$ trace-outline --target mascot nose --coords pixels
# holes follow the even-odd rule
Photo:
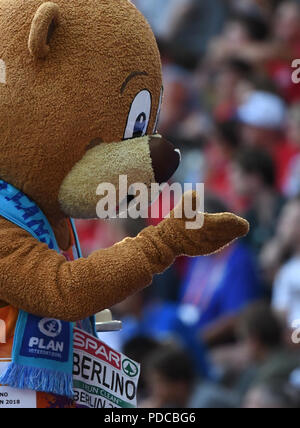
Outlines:
[[[155,177],[157,183],[161,184],[166,182],[170,179],[177,169],[180,163],[181,158],[180,151],[176,149],[169,141],[160,136],[153,136],[149,138],[150,155],[152,160],[152,165]]]

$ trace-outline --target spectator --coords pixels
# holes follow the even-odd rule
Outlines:
[[[248,347],[249,357],[252,362],[252,371],[249,369],[248,387],[245,388],[246,382],[243,387],[248,391],[255,386],[274,381],[288,382],[289,378],[292,373],[299,365],[299,355],[292,353],[284,348],[283,341],[283,332],[280,323],[275,314],[267,304],[263,303],[258,303],[248,308],[244,313],[240,321],[239,329],[242,339]],[[245,376],[244,381],[248,377]]]
[[[202,120],[202,116],[199,97],[195,85],[194,79],[192,74],[179,66],[170,65],[166,65],[163,67],[164,75],[164,95],[163,108],[161,114],[159,125],[159,132],[176,141],[181,138],[191,138],[195,135],[188,135],[181,130],[184,128],[184,122],[188,120],[190,116],[195,117],[197,127],[195,131],[197,137],[201,131],[200,126],[202,122],[205,124],[205,116]]]
[[[289,330],[293,321],[300,321],[300,236],[298,232],[300,220],[300,86],[292,80],[292,60],[300,58],[300,0],[131,0],[148,18],[157,36],[163,64],[164,99],[159,130],[182,151],[182,162],[174,180],[183,184],[204,182],[207,189],[219,198],[205,197],[206,210],[214,212],[229,210],[246,216],[251,224],[248,239],[236,242],[219,254],[206,258],[178,259],[174,267],[156,278],[149,289],[132,297],[113,309],[115,317],[123,321],[122,332],[100,334],[103,340],[143,365],[138,401],[149,399],[146,404],[161,407],[240,408],[299,408],[299,330]],[[107,247],[126,236],[135,236],[146,221],[119,220],[78,222],[84,257],[99,247]],[[268,292],[269,304],[251,306],[264,291]],[[157,218],[149,218],[146,224],[157,224],[169,212],[167,207]],[[163,208],[163,192],[154,207]],[[263,291],[258,271],[262,272],[265,287]],[[150,363],[151,377],[147,371],[149,355]],[[165,348],[170,341],[176,348]],[[150,116],[157,114],[154,105]],[[171,208],[176,202],[171,197]],[[147,387],[151,380],[151,392]]]
[[[268,153],[260,149],[254,148],[249,148],[241,151],[236,158],[233,164],[232,175],[232,185],[238,195],[245,200],[246,205],[248,209],[245,214],[251,225],[251,229],[246,240],[253,250],[258,254],[264,245],[273,235],[275,231],[279,214],[282,208],[284,201],[280,194],[275,189],[275,172],[274,163]]]
[[[288,44],[293,49],[295,49],[294,53],[300,53],[300,28],[299,24],[300,16],[300,5],[298,1],[293,0],[289,0],[281,3],[276,10],[274,24],[274,29],[275,37],[284,42]]]
[[[252,146],[266,147],[270,149],[274,149],[274,145],[278,142],[284,127],[286,118],[286,111],[285,106],[281,99],[275,95],[269,93],[256,91],[250,94],[248,98],[243,105],[240,106],[238,110],[238,118],[242,125],[242,136],[245,143]]]
[[[231,120],[234,116],[239,103],[239,90],[242,85],[247,85],[249,81],[253,78],[254,73],[252,65],[241,59],[233,57],[231,57],[224,61],[217,71],[213,82],[214,100],[214,113],[215,117],[218,122],[225,122]]]
[[[182,285],[181,302],[182,306],[190,309],[190,314],[195,313],[195,324],[199,330],[205,343],[210,346],[222,343],[232,339],[239,313],[249,304],[260,297],[261,291],[256,265],[249,251],[242,243],[238,242],[220,253],[209,257],[191,259],[188,264],[188,268]],[[206,211],[219,212],[227,211],[222,203],[215,199],[206,200]]]
[[[176,343],[188,352],[193,363],[195,372],[201,377],[206,378],[210,378],[214,375],[204,346],[197,336],[197,331],[194,327],[190,319],[186,319],[186,315],[176,303],[166,302],[161,302],[151,299],[150,289],[131,297],[113,308],[115,316],[123,321],[123,330],[119,333],[114,333],[110,336],[106,335],[105,339],[108,344],[119,350],[123,350],[127,343],[139,337],[149,338],[163,344],[168,341],[172,341]],[[108,343],[111,339],[113,342]]]
[[[161,349],[161,346],[159,342],[149,337],[143,336],[136,336],[124,344],[123,351],[126,356],[137,362],[141,365],[143,369],[141,372],[138,387],[138,400],[139,402],[147,398],[148,393],[147,388],[146,376],[144,368],[147,366],[147,362],[151,354]]]
[[[276,11],[273,23],[274,40],[280,48],[283,54],[272,57],[266,64],[266,68],[267,72],[276,84],[285,99],[290,103],[295,102],[300,100],[300,86],[293,83],[291,77],[291,64],[294,59],[300,58],[300,28],[299,24],[300,20],[300,4],[296,1],[284,1],[279,6]]]
[[[269,27],[267,21],[259,15],[249,14],[242,13],[234,16],[229,20],[227,22],[223,32],[220,37],[214,39],[211,44],[208,59],[210,63],[216,66],[221,64],[225,60],[231,57],[237,57],[249,61],[260,59],[262,55],[262,44],[267,41],[269,34]]]
[[[203,163],[204,179],[206,189],[220,199],[220,200],[225,201],[229,208],[239,212],[242,208],[239,199],[233,191],[230,176],[231,164],[239,149],[240,145],[238,130],[238,124],[233,120],[228,121],[215,124],[215,130],[207,142],[204,148],[204,155],[205,163]]]
[[[247,394],[245,398],[244,403],[242,407],[248,409],[294,409],[299,408],[299,397],[294,397],[290,387],[289,388],[285,382],[268,382],[270,383],[261,384],[254,386]]]
[[[272,157],[275,163],[276,173],[276,185],[278,189],[282,189],[290,162],[295,153],[295,147],[285,137],[284,133],[287,120],[287,111],[284,102],[276,95],[262,91],[254,91],[240,107],[237,112],[238,118],[241,124],[241,137],[243,144],[249,147],[256,147],[267,150]]]
[[[223,0],[215,0],[205,1],[191,0],[182,11],[182,8],[174,18],[167,38],[168,46],[168,50],[172,58],[180,63],[189,66],[195,65],[199,59],[202,60],[207,52],[211,39],[219,34],[222,30],[228,14],[228,8],[226,4]]]
[[[297,238],[297,232],[300,219],[300,202],[299,197],[288,201],[282,210],[275,233],[271,240],[267,242],[261,253],[260,260],[263,271],[268,283],[272,285],[278,272],[283,264],[287,263],[285,267],[293,265],[296,259],[297,261],[297,249],[299,238]],[[283,265],[282,270],[288,271],[286,270]],[[277,281],[280,275],[279,274],[276,281]]]
[[[283,212],[278,233],[279,237],[279,241],[282,247],[287,246],[289,247],[291,256],[289,260],[283,265],[275,279],[273,298],[273,307],[279,314],[283,316],[287,323],[291,326],[293,322],[300,319],[300,236],[299,232],[300,210],[300,199],[296,198],[287,204]]]
[[[175,349],[171,347],[166,347],[165,349],[161,349],[154,353],[149,359],[147,366],[147,376],[150,393],[148,400],[141,404],[141,407],[152,408],[186,408],[192,395],[196,377],[190,360],[186,353],[180,350]]]
[[[284,179],[282,188],[286,196],[291,198],[297,196],[300,192],[300,103],[296,103],[290,108],[288,116],[287,129],[287,138],[294,147],[294,156],[292,157],[288,166],[287,173]]]

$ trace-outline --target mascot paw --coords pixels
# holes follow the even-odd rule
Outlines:
[[[177,254],[191,256],[207,255],[212,254],[220,250],[239,238],[247,235],[249,231],[249,223],[245,220],[231,213],[211,214],[204,214],[199,211],[200,204],[199,195],[195,192],[190,191],[185,194],[180,202],[171,213],[170,218],[166,219],[160,224],[165,238]]]

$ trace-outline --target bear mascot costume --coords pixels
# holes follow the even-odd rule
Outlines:
[[[160,56],[154,36],[146,20],[128,0],[57,0],[53,2],[38,0],[0,0],[0,292],[0,311],[1,327],[5,326],[6,341],[0,344],[0,383],[23,394],[36,394],[36,407],[77,407],[73,401],[72,372],[74,326],[95,335],[93,315],[119,302],[149,285],[154,275],[161,273],[172,264],[178,255],[195,256],[212,254],[248,232],[248,222],[232,214],[205,215],[202,228],[193,230],[186,228],[186,218],[173,212],[157,226],[149,226],[135,238],[128,238],[110,248],[97,251],[86,258],[81,258],[73,218],[95,218],[97,204],[102,197],[96,192],[100,183],[112,183],[118,192],[119,176],[126,175],[129,186],[135,183],[165,183],[178,167],[180,156],[173,146],[156,132],[162,94],[162,80]],[[50,336],[59,338],[61,346],[53,353],[40,344]],[[198,199],[196,193],[189,193],[182,198],[193,203]],[[32,341],[32,337],[39,337],[39,347]]]

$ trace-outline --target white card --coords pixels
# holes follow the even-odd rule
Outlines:
[[[35,391],[15,389],[6,386],[0,385],[0,409],[3,408],[37,408],[37,399]],[[0,359],[0,375],[6,370],[11,360],[5,359]]]

